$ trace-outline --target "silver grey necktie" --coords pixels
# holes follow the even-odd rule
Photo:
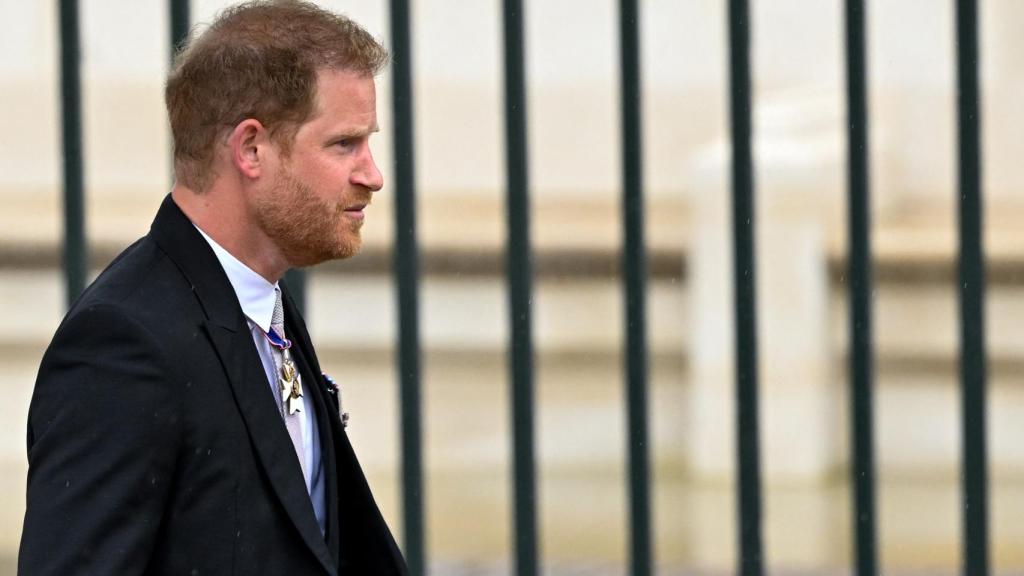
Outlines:
[[[301,380],[298,371],[294,365],[290,351],[287,346],[280,348],[272,346],[275,364],[278,369],[277,377],[278,383],[278,398],[282,416],[299,460],[304,478],[308,478],[306,467],[306,463],[301,424],[298,413],[302,410],[303,405]],[[284,315],[280,288],[275,288],[275,303],[271,321],[271,329],[282,342],[287,342],[284,330]]]

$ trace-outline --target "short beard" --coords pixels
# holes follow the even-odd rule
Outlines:
[[[306,267],[330,260],[348,258],[357,253],[361,246],[360,222],[345,222],[344,207],[341,203],[333,205],[318,198],[309,186],[293,176],[289,170],[278,174],[272,192],[261,197],[256,204],[255,215],[257,223],[276,245],[291,267]],[[346,226],[348,230],[341,230],[340,226]]]

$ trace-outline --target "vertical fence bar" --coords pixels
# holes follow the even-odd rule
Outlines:
[[[987,464],[985,426],[986,359],[984,337],[984,311],[985,279],[982,240],[980,109],[979,103],[977,3],[973,0],[957,0],[957,62],[958,84],[959,160],[959,235],[960,240],[959,283],[961,334],[961,382],[962,388],[963,456],[964,574],[972,576],[989,575],[987,521]]]
[[[755,228],[753,165],[751,141],[751,79],[749,52],[749,12],[746,0],[729,0],[729,15],[732,156],[735,310],[737,353],[736,376],[737,427],[739,539],[739,575],[758,576],[762,575],[761,498],[759,448],[756,297],[754,240]]]
[[[190,0],[169,0],[170,39],[171,46],[170,55],[172,64],[178,51],[183,48],[188,38],[191,23],[190,4]]]
[[[59,12],[61,67],[62,142],[63,168],[63,193],[64,215],[63,259],[65,278],[66,301],[69,307],[84,289],[87,275],[88,250],[85,235],[84,194],[84,173],[82,143],[79,12],[77,0],[59,0]]]
[[[877,570],[875,515],[873,435],[873,388],[872,307],[871,303],[872,281],[870,229],[870,193],[869,146],[865,35],[865,0],[847,0],[845,5],[848,125],[849,262],[848,267],[850,315],[850,354],[852,433],[854,459],[852,473],[856,570],[857,576],[876,576]]]
[[[648,372],[646,338],[646,258],[644,236],[643,166],[642,161],[641,86],[638,8],[636,0],[620,0],[620,31],[623,180],[623,210],[624,244],[622,259],[627,333],[626,340],[627,408],[631,552],[631,575],[647,576],[651,573],[652,557],[650,538],[650,515],[647,404]]]
[[[511,343],[511,373],[514,451],[514,486],[516,574],[520,576],[535,576],[538,572],[536,494],[533,411],[534,405],[534,386],[531,317],[532,268],[530,247],[526,96],[522,0],[504,0],[505,119],[506,123],[508,243],[507,269],[509,288]]]
[[[395,252],[394,269],[398,302],[399,374],[401,391],[403,510],[404,550],[412,576],[425,574],[424,520],[421,426],[420,353],[418,306],[419,261],[416,234],[415,173],[411,30],[408,0],[391,0],[390,8],[392,45],[393,111],[396,183],[395,188]]]

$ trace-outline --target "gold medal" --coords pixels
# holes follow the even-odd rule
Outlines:
[[[290,358],[285,358],[282,363],[280,370],[279,389],[281,396],[282,409],[287,408],[287,414],[292,415],[301,410],[302,406],[301,402],[302,394],[301,382]]]
[[[280,372],[281,372],[281,376],[284,382],[291,384],[295,380],[296,372],[293,364],[290,359],[285,359],[282,364]]]
[[[302,392],[301,383],[294,366],[290,358],[285,358],[282,363],[281,370],[282,381],[281,386],[282,402],[287,404],[287,411],[288,415],[292,415],[301,410],[301,405]]]

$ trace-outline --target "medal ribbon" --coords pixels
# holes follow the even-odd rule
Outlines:
[[[292,345],[292,343],[289,339],[283,338],[277,334],[275,330],[272,327],[266,334],[268,341],[276,348],[282,351],[289,349]]]

